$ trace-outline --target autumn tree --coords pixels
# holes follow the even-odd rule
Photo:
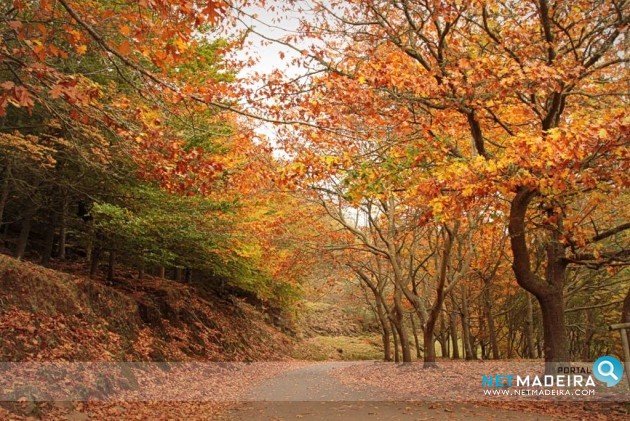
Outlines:
[[[0,139],[2,179],[0,199],[1,219],[18,257],[40,258],[46,264],[54,257],[66,259],[88,258],[92,277],[100,277],[101,263],[107,258],[107,276],[112,282],[117,265],[137,268],[139,277],[146,271],[181,281],[199,277],[210,283],[229,284],[282,306],[290,304],[298,297],[300,276],[308,270],[309,255],[294,244],[319,234],[302,229],[309,208],[294,197],[279,193],[273,183],[275,161],[265,140],[256,137],[250,123],[238,118],[236,73],[241,64],[227,59],[226,51],[239,46],[238,39],[218,37],[216,27],[227,18],[228,5],[222,2],[123,1],[112,5],[97,1],[65,1],[51,2],[23,1],[4,2],[0,10],[2,16],[0,50],[4,66],[0,71]]]
[[[436,1],[409,2],[364,0],[348,4],[344,2],[314,2],[319,16],[302,24],[301,37],[319,40],[304,49],[296,45],[291,37],[278,41],[301,52],[312,74],[319,68],[332,76],[325,79],[312,78],[312,85],[335,95],[326,108],[313,90],[304,95],[302,116],[322,131],[336,131],[346,137],[363,136],[379,137],[386,127],[396,127],[400,138],[416,139],[414,175],[420,180],[407,188],[433,194],[432,205],[445,214],[466,208],[482,197],[510,203],[502,210],[509,233],[514,275],[519,285],[536,297],[542,311],[545,357],[548,362],[570,361],[565,315],[567,271],[577,266],[615,265],[628,263],[627,212],[614,218],[590,218],[591,211],[606,201],[617,201],[619,209],[628,209],[619,193],[628,187],[627,117],[625,111],[626,70],[627,62],[624,51],[628,23],[627,4],[623,1],[552,2],[541,0],[513,3]],[[430,166],[434,178],[422,177],[422,170]],[[533,242],[540,243],[544,253],[535,253]]]

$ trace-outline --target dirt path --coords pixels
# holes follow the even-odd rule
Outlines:
[[[552,420],[552,418],[530,414],[479,407],[473,405],[444,402],[406,402],[388,392],[371,388],[358,389],[341,384],[331,373],[334,368],[363,363],[359,362],[332,362],[323,364],[315,364],[287,372],[266,381],[249,391],[243,403],[223,416],[224,420],[262,421],[301,420],[337,420],[341,421],[388,420],[462,420],[471,421],[497,419],[508,421],[525,420]]]

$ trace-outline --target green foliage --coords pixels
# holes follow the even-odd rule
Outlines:
[[[108,241],[114,244],[115,248],[133,261],[139,260],[148,265],[169,266],[178,266],[203,270],[220,271],[222,262],[219,253],[228,246],[225,243],[226,222],[221,221],[220,214],[228,211],[230,205],[223,203],[215,203],[203,198],[173,195],[148,185],[126,188],[123,202],[116,204],[104,202],[95,204],[93,211],[96,229],[104,233]]]
[[[94,229],[99,234],[102,247],[114,249],[123,261],[131,265],[149,267],[176,267],[194,270],[209,282],[221,281],[250,292],[262,299],[274,301],[274,305],[287,308],[301,296],[298,288],[272,278],[262,271],[257,260],[236,254],[231,241],[236,234],[229,217],[234,212],[237,205],[230,202],[216,202],[202,197],[171,194],[148,184],[123,187],[118,195],[119,201],[95,203],[92,209]]]

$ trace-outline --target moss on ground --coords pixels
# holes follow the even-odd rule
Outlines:
[[[383,358],[381,341],[379,335],[362,335],[358,336],[315,336],[304,340],[294,347],[293,357],[298,359],[313,360],[319,361],[324,360],[378,360]]]

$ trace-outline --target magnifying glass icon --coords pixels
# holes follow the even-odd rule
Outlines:
[[[597,370],[601,376],[606,377],[610,377],[617,381],[617,380],[620,380],[614,372],[614,367],[612,363],[613,362],[608,361],[604,361],[600,362],[597,367]],[[609,370],[604,371],[602,366],[606,366]]]

